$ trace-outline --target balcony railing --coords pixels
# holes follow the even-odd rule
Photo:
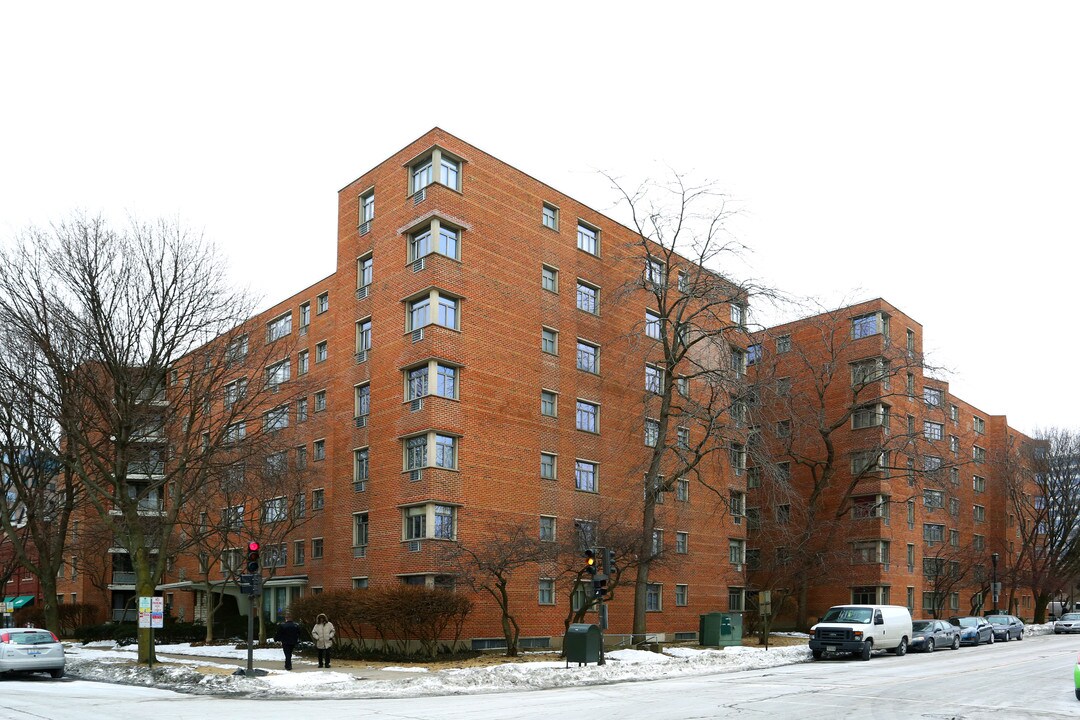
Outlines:
[[[118,571],[114,570],[112,574],[112,584],[117,585],[134,585],[136,581],[136,573],[133,571]]]

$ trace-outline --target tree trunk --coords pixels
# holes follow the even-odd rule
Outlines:
[[[647,594],[655,520],[655,508],[652,493],[646,493],[646,497],[643,515],[642,531],[640,548],[641,559],[637,567],[634,590],[634,610],[632,634],[632,643],[636,645],[645,642],[647,602]]]
[[[43,597],[45,627],[60,637],[62,629],[61,627],[59,607],[56,601],[56,573],[45,572],[43,577],[39,579],[40,590]]]

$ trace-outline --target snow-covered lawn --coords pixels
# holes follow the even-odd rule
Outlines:
[[[624,649],[606,653],[607,665],[567,666],[564,661],[546,660],[557,656],[545,653],[543,660],[454,669],[440,669],[424,666],[379,668],[379,678],[365,679],[365,667],[289,672],[271,669],[267,676],[250,678],[228,674],[246,662],[247,651],[228,646],[158,645],[160,662],[152,669],[135,664],[135,647],[118,648],[110,642],[68,646],[68,674],[84,679],[139,685],[153,685],[186,692],[220,694],[244,694],[256,697],[355,698],[428,696],[516,690],[529,690],[645,680],[766,668],[808,661],[812,655],[806,645],[776,647],[738,646],[715,650],[683,646],[666,648],[662,653]],[[257,649],[252,652],[255,662],[283,662],[283,652],[278,649]],[[1053,623],[1026,626],[1025,635],[1052,634]],[[183,655],[218,659],[224,662],[188,659]],[[382,675],[387,671],[400,675],[391,680]],[[807,635],[790,633],[797,638]]]

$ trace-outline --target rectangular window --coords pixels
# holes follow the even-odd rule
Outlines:
[[[312,489],[312,510],[322,510],[325,506],[325,492],[323,488]]]
[[[328,346],[326,341],[322,341],[316,345],[316,363],[320,363],[325,361],[328,356]]]
[[[372,414],[372,387],[368,383],[363,385],[356,385],[355,397],[353,398],[354,408],[357,418]]]
[[[366,448],[354,450],[354,486],[365,486],[369,478],[369,449]]]
[[[578,339],[577,346],[577,369],[594,374],[599,374],[599,347],[593,344]]]
[[[776,350],[777,354],[789,353],[791,349],[791,335],[783,335],[776,338]]]
[[[577,229],[577,248],[593,255],[598,255],[599,249],[599,243],[598,241],[599,231],[580,222],[579,221]]]
[[[240,379],[226,385],[225,389],[224,402],[226,408],[230,407],[246,396],[247,379]]]
[[[320,439],[313,442],[313,461],[320,461],[325,460],[325,439]]]
[[[553,230],[558,230],[558,218],[559,212],[557,208],[546,203],[542,207],[542,225]]]
[[[434,505],[434,537],[438,539],[452,540],[455,536],[455,530],[456,508],[444,505]]]
[[[554,542],[556,538],[556,518],[552,516],[540,516],[539,521],[539,540],[543,542]]]
[[[314,538],[312,541],[312,550],[311,555],[312,559],[322,559],[324,554],[324,543],[323,538]]]
[[[851,364],[852,382],[852,386],[856,387],[881,380],[887,380],[889,369],[889,365],[887,361],[882,358],[874,358],[857,362]]]
[[[662,585],[655,583],[648,583],[646,587],[646,611],[651,612],[658,612],[662,610]]]
[[[945,526],[941,524],[924,524],[923,533],[924,541],[931,544],[944,542],[945,532]]]
[[[374,189],[365,194],[360,196],[359,205],[360,208],[359,219],[360,224],[373,220],[375,216],[375,198]]]
[[[923,493],[924,497],[924,506],[930,509],[944,508],[945,497],[944,492],[930,489],[924,489]]]
[[[950,451],[955,455],[959,453],[960,447],[960,441],[958,437],[954,435],[949,436],[949,443]]]
[[[293,547],[294,565],[303,565],[305,561],[305,556],[306,544],[304,540],[298,540],[293,542]]]
[[[542,268],[542,288],[550,292],[557,293],[558,291],[558,269],[544,265]]]
[[[288,381],[291,376],[291,366],[290,362],[287,358],[286,360],[276,363],[266,368],[267,385],[271,387],[277,386]]]
[[[959,422],[959,407],[954,404],[950,404],[950,409],[949,411],[950,415],[950,419],[954,422]]]
[[[958,498],[952,497],[948,499],[949,509],[950,516],[959,517],[960,507],[960,502]]]
[[[943,405],[943,392],[939,389],[927,387],[924,387],[923,394],[924,401],[928,407],[939,407]]]
[[[427,437],[424,435],[409,438],[405,441],[406,463],[406,470],[415,470],[423,468],[427,466]]]
[[[268,523],[279,522],[287,518],[286,497],[278,497],[263,502],[263,522]],[[283,459],[284,461],[284,453],[281,453]]]
[[[745,561],[745,541],[740,539],[729,539],[729,560],[732,565],[742,565]]]
[[[225,428],[224,439],[226,444],[238,442],[246,437],[246,422],[242,421],[230,424]]]
[[[686,293],[690,292],[690,278],[687,272],[679,270],[677,276],[677,285],[679,292]]]
[[[414,193],[432,183],[433,179],[433,169],[431,157],[413,166],[411,170],[412,183],[411,184],[411,192]]]
[[[647,392],[659,395],[663,393],[663,374],[660,368],[649,365],[645,365],[645,388]]]
[[[762,359],[762,346],[759,344],[753,344],[747,347],[746,356],[746,363],[748,367],[756,364]]]
[[[542,452],[540,456],[540,475],[542,479],[552,480],[556,480],[557,464],[557,457],[555,454]]]
[[[986,458],[986,451],[982,448],[974,445],[973,450],[973,458],[974,462],[979,463],[985,462]]]
[[[324,412],[327,407],[327,397],[325,389],[317,392],[314,395],[314,412]]]
[[[689,449],[690,445],[690,430],[686,427],[677,427],[677,447],[681,449]]]
[[[440,161],[440,183],[455,190],[460,189],[459,184],[459,180],[460,166],[458,162],[449,158],[445,155],[442,155]]]
[[[317,296],[316,303],[316,313],[319,314],[325,313],[329,308],[329,296],[328,291]]]
[[[600,408],[597,404],[582,400],[577,400],[576,405],[576,428],[583,431],[595,433],[599,433],[599,414]]]
[[[888,406],[880,403],[875,404],[857,408],[852,415],[852,424],[854,429],[858,429],[881,426],[888,427]]]
[[[682,502],[689,502],[689,480],[684,478],[679,478],[676,482],[675,486],[676,490],[676,500]]]
[[[985,537],[982,535],[974,535],[973,540],[973,549],[979,552],[984,551],[985,547]]]
[[[658,314],[647,310],[645,318],[645,334],[649,337],[660,340],[661,336],[661,319]]]
[[[424,366],[406,371],[406,400],[410,401],[424,397],[428,394],[428,366]]]
[[[456,379],[457,371],[456,367],[440,364],[436,364],[436,394],[441,397],[452,399],[457,399],[457,384]]]
[[[409,331],[414,330],[426,326],[430,321],[430,297],[425,297],[409,303]]]
[[[369,541],[369,516],[367,512],[353,513],[353,547],[364,547],[368,545]]]
[[[973,491],[977,493],[984,493],[986,488],[986,482],[984,477],[979,476],[975,475],[977,476],[973,476]]]
[[[452,329],[458,329],[458,300],[440,296],[438,303],[438,325]]]
[[[655,448],[658,442],[659,430],[659,423],[656,419],[646,418],[644,422],[644,441],[646,446]]]
[[[281,406],[272,409],[266,413],[264,426],[267,431],[282,429],[288,427],[289,414],[288,411],[288,406]]]
[[[736,325],[742,327],[745,323],[745,306],[737,303],[731,303],[730,308],[730,314],[731,322]]]
[[[552,417],[557,417],[557,394],[547,390],[541,392],[541,415]]]
[[[675,551],[679,554],[684,554],[688,553],[688,532],[676,532],[675,543]]]
[[[302,398],[297,401],[297,422],[305,422],[308,418],[308,398]]]
[[[543,352],[548,354],[557,355],[558,349],[558,331],[548,328],[542,328],[541,348]]]
[[[592,314],[598,314],[599,306],[598,302],[599,292],[598,288],[578,280],[577,285],[576,306],[579,309]]]
[[[541,605],[555,605],[555,585],[553,579],[540,579],[538,587],[538,603]]]
[[[575,489],[588,492],[597,492],[597,466],[595,463],[578,460],[575,463]]]
[[[295,468],[302,470],[307,467],[307,446],[299,446],[295,448]]]
[[[435,463],[437,467],[452,469],[456,468],[457,446],[457,439],[452,436],[437,434],[435,436]]]
[[[666,284],[666,265],[662,262],[655,259],[649,258],[646,263],[645,272],[645,279],[647,284],[658,287],[664,287]]]
[[[732,347],[730,350],[730,360],[729,362],[731,370],[738,375],[744,375],[746,372],[746,353],[741,349]]]
[[[930,421],[924,421],[923,433],[926,440],[941,440],[944,436],[944,424]]]
[[[270,321],[267,326],[267,341],[272,342],[277,340],[290,334],[292,327],[292,318],[291,311]]]
[[[973,508],[974,521],[978,523],[985,522],[985,507],[980,505],[974,505]]]
[[[372,346],[372,323],[370,319],[360,321],[356,323],[356,347],[357,353],[368,352]]]
[[[688,605],[688,585],[684,584],[676,584],[675,589],[675,600],[676,606],[684,607]]]
[[[358,289],[370,286],[373,278],[373,255],[368,255],[358,260]]]
[[[852,337],[856,339],[873,335],[883,332],[887,325],[883,322],[884,316],[879,312],[852,318]]]
[[[303,332],[307,329],[310,324],[310,302],[305,302],[300,304],[299,309],[299,325]]]
[[[310,359],[308,350],[303,350],[298,353],[298,377],[308,373],[310,368]]]
[[[403,510],[404,520],[404,536],[406,540],[416,540],[426,538],[427,512],[425,506],[407,508]]]
[[[985,420],[976,416],[973,416],[973,428],[976,433],[981,434],[985,434]]]
[[[230,341],[227,347],[225,359],[228,365],[232,365],[241,362],[246,358],[248,351],[248,336],[245,334]]]
[[[459,250],[459,234],[457,230],[440,223],[439,230],[437,252],[447,257],[455,259],[460,259]]]

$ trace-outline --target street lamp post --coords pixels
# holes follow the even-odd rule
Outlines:
[[[992,583],[991,590],[992,594],[993,610],[994,615],[998,613],[998,606],[1000,590],[1000,587],[997,581],[997,569],[999,554],[995,552],[991,555],[992,567]]]

